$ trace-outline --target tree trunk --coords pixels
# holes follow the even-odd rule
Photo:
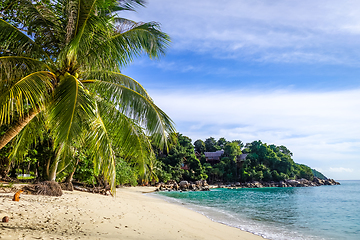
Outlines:
[[[67,177],[65,181],[65,182],[69,183],[72,182],[72,179],[77,167],[78,163],[79,163],[79,159],[77,159],[76,163],[73,170]]]
[[[49,170],[48,180],[51,181],[55,181],[56,179],[57,169],[58,165],[58,161],[56,161],[52,164],[51,165]]]
[[[49,179],[50,173],[50,168],[51,158],[48,158],[48,160],[46,162],[45,168],[43,172],[45,176],[43,176],[43,178],[49,180],[50,178]]]
[[[28,112],[27,116],[26,116],[14,124],[13,125],[10,129],[8,129],[5,133],[0,139],[0,149],[1,149],[9,142],[26,126],[40,111],[40,109],[33,109]]]

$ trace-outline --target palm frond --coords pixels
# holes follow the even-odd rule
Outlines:
[[[167,148],[168,136],[171,133],[175,132],[172,120],[159,108],[154,103],[152,100],[125,86],[110,82],[97,80],[93,80],[92,83],[87,85],[91,91],[97,94],[107,101],[112,103],[124,115],[136,121],[136,123],[145,128],[146,134],[152,137],[155,144],[161,148]]]
[[[20,30],[10,24],[2,19],[0,19],[0,50],[4,56],[4,54],[9,55],[17,55],[29,57],[39,59],[45,59],[51,61],[51,59],[45,51],[39,46],[29,37]]]
[[[6,56],[4,57],[0,57],[0,92],[5,92],[7,87],[12,86],[13,82],[28,75],[35,71],[39,71],[49,69],[49,67],[43,62],[32,58],[16,56]]]
[[[63,145],[63,149],[66,150],[74,141],[83,143],[83,136],[82,132],[88,127],[89,119],[94,119],[95,106],[90,96],[84,88],[79,80],[70,74],[66,74],[60,81],[59,85],[56,89],[50,106],[49,107],[49,121],[51,125],[51,133],[55,140],[53,145],[56,147]]]
[[[53,9],[43,3],[33,3],[33,1],[24,1],[22,5],[22,9],[24,17],[24,21],[27,25],[27,35],[34,36],[35,41],[50,55],[54,55],[63,46],[65,31],[60,20],[53,11]]]
[[[37,144],[43,140],[44,134],[46,130],[45,128],[43,115],[40,113],[29,122],[16,137],[14,140],[15,141],[13,146],[14,146],[10,154],[10,158],[13,162],[13,160],[21,161],[23,160],[25,155],[28,153],[29,149],[33,149]]]
[[[78,3],[78,11],[76,23],[75,28],[75,35],[82,34],[81,31],[83,31],[86,25],[87,20],[90,18],[92,12],[93,13],[94,13],[96,5],[96,2],[99,0],[79,0]]]
[[[38,71],[40,72],[35,72],[17,81],[11,86],[9,86],[5,92],[1,94],[0,99],[0,125],[11,123],[15,115],[16,113],[21,119],[28,109],[43,108],[44,105],[47,98],[48,91],[52,88],[52,82],[56,75],[46,71]]]
[[[97,100],[99,111],[102,121],[104,127],[109,133],[113,149],[117,149],[123,159],[131,162],[138,170],[140,176],[147,177],[148,175],[148,162],[154,155],[151,144],[143,129],[133,120],[123,114],[111,104],[107,102],[97,98]]]
[[[119,4],[116,9],[112,9],[114,10],[121,11],[125,10],[126,11],[135,11],[135,7],[140,6],[144,6],[145,2],[144,0],[121,0],[117,3]]]
[[[87,56],[84,57],[87,59],[92,59],[94,67],[99,68],[103,68],[103,66],[109,66],[111,67],[116,66],[123,67],[130,63],[135,56],[139,56],[143,52],[147,53],[150,58],[157,58],[164,54],[166,48],[170,42],[169,36],[159,30],[159,24],[153,22],[148,23],[133,23],[133,25],[126,24],[126,26],[119,27],[116,32],[116,33],[102,41],[97,41],[92,44]]]
[[[108,37],[109,39],[112,26],[106,18],[100,17],[93,15],[91,15],[86,19],[80,32],[76,35],[73,38],[60,54],[58,61],[64,61],[65,59],[67,65],[71,65],[73,63],[77,63],[81,64],[82,71],[87,71],[94,68],[91,67],[96,62],[92,59],[85,58],[89,51],[100,42],[104,42]],[[104,61],[101,62],[104,63]],[[104,68],[104,66],[101,67]]]
[[[97,115],[93,120],[91,129],[88,134],[86,140],[89,151],[92,152],[92,157],[94,165],[94,169],[95,175],[103,174],[103,175],[110,184],[112,194],[116,194],[115,187],[116,183],[115,162],[115,156],[112,145],[111,137],[103,121],[103,119],[97,110]]]
[[[86,79],[97,79],[106,81],[118,84],[118,85],[122,85],[130,89],[135,91],[151,100],[151,98],[141,84],[132,78],[125,75],[121,73],[112,71],[92,71],[90,72],[83,77]],[[86,83],[91,83],[94,81],[92,80],[84,80],[81,82]]]

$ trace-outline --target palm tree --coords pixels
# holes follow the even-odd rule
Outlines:
[[[36,0],[17,0],[4,5],[1,14],[0,31],[0,126],[6,124],[12,127],[0,138],[0,149],[15,137],[12,156],[20,156],[47,131],[51,135],[56,157],[50,166],[49,180],[55,180],[56,172],[72,161],[77,146],[85,146],[92,154],[96,174],[101,173],[110,183],[113,192],[115,181],[115,160],[114,149],[119,150],[124,158],[129,158],[136,163],[143,176],[149,176],[147,162],[154,157],[151,146],[150,140],[161,148],[166,147],[169,133],[175,132],[172,121],[162,110],[158,108],[142,86],[133,79],[120,73],[120,69],[130,63],[133,58],[145,52],[151,58],[157,58],[162,55],[169,42],[169,37],[159,30],[159,26],[156,22],[138,23],[119,17],[119,13],[144,4],[144,0]]]

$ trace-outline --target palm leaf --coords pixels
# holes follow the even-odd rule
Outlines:
[[[92,153],[92,157],[94,165],[95,175],[102,173],[105,178],[110,184],[111,192],[116,195],[115,186],[116,182],[115,163],[115,156],[112,145],[111,137],[98,111],[96,116],[93,120],[91,126],[91,131],[87,132],[89,133],[86,139],[87,145],[89,149]]]
[[[24,160],[24,156],[28,153],[29,149],[33,149],[39,142],[42,142],[44,136],[44,132],[46,131],[44,123],[43,114],[39,114],[31,120],[22,130],[16,137],[14,140],[15,141],[13,145],[14,146],[10,154],[10,158],[12,161],[15,160],[20,161]]]
[[[98,79],[111,82],[112,83],[116,83],[116,84],[125,86],[130,89],[135,91],[144,96],[150,99],[151,99],[147,92],[143,87],[142,85],[132,78],[125,75],[121,73],[112,71],[93,71],[88,73],[88,74],[83,77],[86,79]],[[84,80],[81,82],[86,83],[91,83],[94,81],[90,80]]]
[[[32,58],[16,56],[6,56],[4,57],[0,57],[0,92],[5,92],[7,88],[13,84],[13,82],[30,74],[35,71],[39,71],[49,69],[49,67],[41,61]]]
[[[29,108],[43,108],[47,97],[48,91],[52,89],[52,85],[51,81],[55,78],[54,74],[44,71],[39,72],[35,72],[19,80],[13,85],[8,87],[8,90],[1,94],[0,99],[0,126],[4,123],[11,123],[13,119],[15,114],[18,114],[21,119]]]
[[[123,114],[117,109],[113,105],[99,99],[97,99],[99,109],[99,113],[101,117],[104,128],[110,133],[110,138],[112,143],[112,147],[118,151],[125,160],[132,162],[132,164],[136,166],[140,175],[144,177],[148,175],[147,165],[150,158],[154,155],[151,144],[143,129],[133,120],[129,118]]]
[[[24,20],[27,24],[27,34],[30,36],[35,35],[36,42],[38,42],[41,46],[43,50],[47,51],[50,55],[54,55],[62,46],[65,33],[65,31],[60,20],[53,11],[53,9],[43,3],[33,3],[33,1],[23,1],[22,8]]]
[[[166,48],[170,42],[170,38],[164,33],[159,30],[159,25],[153,22],[149,23],[142,23],[140,24],[127,22],[127,24],[118,29],[115,34],[102,41],[93,42],[90,49],[84,59],[89,59],[96,60],[93,65],[97,68],[101,68],[105,65],[114,68],[113,66],[123,67],[130,63],[135,56],[139,56],[143,51],[147,53],[150,58],[157,58],[164,54]]]
[[[94,12],[97,0],[79,0],[78,3],[78,11],[76,23],[75,28],[75,35],[81,34],[81,33],[86,25],[87,20],[89,19],[92,12]]]
[[[152,100],[125,86],[119,84],[97,80],[88,80],[87,83],[92,83],[87,85],[92,91],[97,94],[120,110],[122,114],[132,119],[141,126],[144,127],[147,135],[152,136],[154,143],[158,145],[161,148],[167,148],[168,134],[175,132],[172,120],[160,109],[156,106]]]
[[[29,37],[18,29],[2,19],[0,19],[0,30],[1,28],[0,37],[0,49],[6,53],[14,55],[18,55],[25,56],[33,58],[51,60],[47,53],[40,47]]]
[[[79,80],[70,74],[68,74],[60,80],[60,83],[54,94],[53,100],[49,108],[49,121],[51,125],[51,133],[55,139],[54,143],[55,147],[62,145],[64,150],[70,147],[74,140],[83,144],[82,133],[88,126],[90,120],[94,118],[95,106],[90,96],[84,88]]]

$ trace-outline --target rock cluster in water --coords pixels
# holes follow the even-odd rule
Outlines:
[[[309,187],[325,185],[340,185],[340,183],[332,179],[328,179],[324,180],[314,177],[313,182],[306,179],[302,179],[294,180],[291,179],[278,182],[259,182],[257,181],[240,183],[240,182],[225,184],[220,183],[215,185],[209,186],[205,180],[197,181],[194,183],[186,181],[182,181],[178,183],[174,181],[170,181],[166,184],[162,183],[158,183],[156,186],[158,191],[208,191],[212,188],[252,188],[275,187]]]

